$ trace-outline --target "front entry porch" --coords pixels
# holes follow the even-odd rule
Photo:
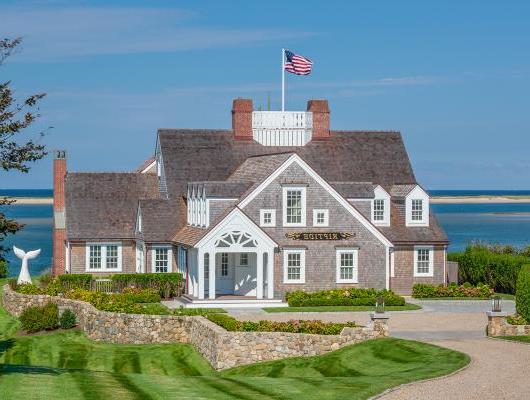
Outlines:
[[[188,252],[189,262],[187,297],[191,302],[202,301],[206,298],[211,301],[218,302],[218,296],[223,295],[238,296],[231,299],[224,299],[223,302],[258,301],[265,299],[274,301],[274,252],[277,245],[273,240],[238,209],[234,209],[223,221],[209,232]]]

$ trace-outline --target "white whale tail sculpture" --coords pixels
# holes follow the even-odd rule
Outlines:
[[[20,249],[15,246],[13,246],[14,253],[18,258],[22,260],[21,270],[17,282],[19,284],[30,284],[32,283],[28,267],[28,260],[36,258],[40,253],[41,249],[26,252]]]

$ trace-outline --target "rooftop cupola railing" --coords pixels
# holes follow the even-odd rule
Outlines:
[[[263,145],[268,146],[303,146],[309,142],[312,137],[313,121],[312,112],[298,111],[252,111],[252,129],[253,139]]]

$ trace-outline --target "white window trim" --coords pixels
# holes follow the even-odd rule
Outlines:
[[[305,263],[305,249],[287,249],[283,251],[284,255],[283,260],[283,282],[290,284],[305,284],[305,272],[306,268]],[[288,254],[300,254],[300,279],[296,280],[288,279]]]
[[[168,249],[168,270],[166,273],[171,273],[172,271],[172,266],[173,262],[172,257],[173,257],[172,252],[172,247],[169,245],[155,245],[150,247],[151,253],[151,272],[154,273],[158,273],[156,272],[155,263],[155,249],[165,248]],[[164,273],[166,272],[157,272],[160,273]]]
[[[413,276],[416,277],[433,277],[434,263],[434,247],[432,246],[414,246],[414,265]],[[419,250],[422,249],[429,250],[429,272],[425,273],[419,273],[417,272],[418,260],[418,250]]]
[[[316,227],[328,227],[329,225],[329,210],[327,209],[314,209],[313,212],[313,226]],[[318,223],[317,216],[320,213],[324,213],[324,222],[322,223]]]
[[[286,185],[282,187],[283,191],[282,201],[283,221],[283,226],[288,227],[306,227],[306,189],[308,189],[304,186],[296,186]],[[287,191],[297,190],[301,191],[301,223],[287,223]]]
[[[85,245],[86,262],[85,269],[86,272],[122,272],[122,242],[87,242]],[[117,268],[106,268],[106,260],[107,246],[117,246],[118,260],[118,264]],[[90,246],[101,246],[101,268],[97,269],[95,268],[90,269]]]
[[[372,223],[377,226],[390,226],[390,195],[382,187],[378,185],[374,190],[374,198],[371,202],[371,214],[370,218]],[[383,210],[383,220],[374,220],[375,202],[377,200],[382,200],[384,209]]]
[[[421,187],[417,186],[406,196],[405,203],[406,201],[406,226],[429,226],[429,196]],[[422,220],[412,220],[412,200],[422,200]]]
[[[358,249],[350,248],[346,248],[342,249],[336,249],[336,283],[358,283]],[[353,254],[354,271],[352,279],[341,279],[340,273],[341,263],[341,254]]]
[[[274,209],[261,209],[260,212],[260,226],[265,227],[275,227],[276,225],[276,210]],[[271,222],[269,223],[265,223],[264,218],[264,217],[266,213],[270,213],[271,215]]]

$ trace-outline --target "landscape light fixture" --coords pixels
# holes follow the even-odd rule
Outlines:
[[[499,296],[493,296],[492,299],[492,312],[501,312],[502,310],[501,304],[502,298]]]
[[[382,296],[376,298],[375,314],[376,313],[381,314],[385,312],[385,308],[384,297],[380,297]]]

